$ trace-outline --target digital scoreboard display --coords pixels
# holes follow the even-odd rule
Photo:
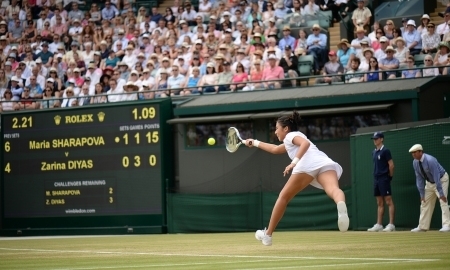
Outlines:
[[[3,147],[1,164],[3,169],[2,176],[1,198],[3,227],[27,226],[34,219],[42,221],[52,217],[58,226],[77,226],[66,221],[86,223],[90,226],[123,226],[130,223],[129,217],[146,216],[156,218],[160,224],[165,213],[164,198],[165,184],[170,174],[162,168],[172,162],[172,152],[169,146],[166,150],[163,145],[171,145],[172,135],[166,122],[171,114],[171,102],[167,100],[158,102],[136,103],[81,107],[63,110],[49,110],[3,114],[1,119]],[[96,225],[92,225],[88,220],[93,217],[105,217],[96,221]],[[142,221],[140,225],[150,225]]]

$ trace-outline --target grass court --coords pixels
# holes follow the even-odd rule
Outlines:
[[[434,231],[423,233],[412,233],[408,231],[387,233],[351,232],[302,232],[275,232],[272,246],[264,246],[254,238],[254,233],[186,234],[106,236],[56,237],[32,237],[0,238],[0,270],[28,269],[67,270],[118,269],[217,269],[339,269],[449,269],[450,261],[450,233],[441,233]]]

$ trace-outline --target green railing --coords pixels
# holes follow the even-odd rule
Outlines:
[[[239,90],[235,91],[225,91],[194,94],[186,95],[185,97],[202,95],[225,94],[241,93],[245,92],[260,91],[266,91],[298,88],[305,87],[301,85],[301,81],[305,81],[309,82],[310,79],[314,79],[328,77],[332,77],[336,76],[341,78],[340,82],[322,83],[309,86],[312,87],[320,86],[325,87],[330,87],[334,85],[351,83],[344,80],[348,73],[344,73],[340,74],[322,75],[308,76],[262,81],[249,81],[245,84],[256,84],[278,82],[282,87],[275,87],[272,89],[265,87],[258,87],[252,90],[248,91]],[[209,87],[222,86],[228,87],[234,83],[228,83],[226,84],[219,84],[196,87],[187,87],[171,89],[155,89],[143,91],[137,91],[129,93],[125,92],[111,94],[103,93],[99,95],[85,95],[87,96],[69,98],[67,99],[74,99],[79,100],[83,98],[89,98],[102,96],[106,97],[106,103],[112,103],[109,99],[110,96],[117,96],[136,95],[136,100],[114,101],[115,102],[135,102],[141,100],[152,99],[158,97],[147,98],[145,97],[154,96],[160,92],[164,92],[168,98],[171,97],[180,97],[178,94],[181,91],[186,89],[190,90]],[[421,75],[419,78],[424,78],[422,70],[434,68],[450,68],[450,65],[447,66],[434,67],[420,67],[397,69],[386,71],[379,70],[378,72],[382,73],[389,72],[389,73],[394,72],[398,75],[403,71],[408,70],[420,70]],[[51,101],[62,101],[68,98],[61,97],[53,97],[55,98],[43,99],[37,99],[33,101],[37,103],[47,102],[47,108]],[[365,72],[359,72],[351,73],[351,75],[362,75],[372,73],[372,71],[367,71]],[[396,77],[398,78],[387,80],[409,80],[406,78]],[[292,79],[296,81],[297,84],[294,88],[291,84]],[[11,102],[20,103],[20,101],[6,101],[2,100],[0,103],[7,102]],[[370,82],[351,82],[354,83],[372,83]],[[176,96],[170,96],[173,94],[177,94]],[[409,79],[417,79],[416,77]],[[381,81],[385,81],[384,77]],[[448,76],[446,75],[438,75],[441,76]],[[22,107],[18,109],[23,109]]]

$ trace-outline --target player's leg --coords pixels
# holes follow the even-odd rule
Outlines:
[[[267,235],[272,235],[272,234],[285,212],[287,205],[292,198],[298,193],[305,188],[312,182],[313,178],[312,176],[305,173],[301,173],[297,174],[292,174],[280,193],[278,198],[274,206],[270,220],[268,228],[266,232]]]
[[[337,174],[335,170],[328,170],[323,172],[322,172],[317,176],[317,180],[322,186],[327,195],[334,200],[337,205],[338,215],[338,224],[339,230],[344,232],[348,230],[349,225],[349,221],[345,199],[345,195],[343,191],[339,187],[338,182],[338,178]]]

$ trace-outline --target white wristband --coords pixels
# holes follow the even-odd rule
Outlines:
[[[291,162],[291,164],[297,164],[299,162],[299,158],[295,157]]]
[[[254,140],[253,143],[254,146],[258,148],[260,143],[260,141],[258,140]]]

